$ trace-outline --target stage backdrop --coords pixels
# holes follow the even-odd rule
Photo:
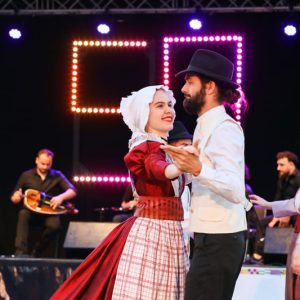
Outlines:
[[[196,118],[188,115],[182,109],[182,96],[180,90],[183,83],[183,78],[173,78],[176,72],[186,67],[193,52],[199,47],[219,51],[237,62],[237,51],[227,42],[211,43],[209,37],[234,35],[242,36],[242,86],[249,102],[249,110],[243,122],[246,136],[246,159],[252,175],[251,184],[255,192],[270,199],[273,197],[276,183],[276,152],[289,149],[300,155],[300,132],[298,124],[298,78],[300,37],[290,38],[283,35],[281,27],[287,15],[281,14],[216,14],[203,16],[203,28],[198,32],[191,32],[186,25],[190,15],[135,15],[113,16],[109,19],[113,22],[111,35],[104,37],[96,33],[96,27],[102,16],[55,16],[1,17],[0,23],[1,43],[0,54],[1,74],[1,136],[2,174],[0,184],[0,254],[12,254],[17,214],[20,205],[14,206],[9,200],[10,194],[20,173],[34,166],[34,159],[38,149],[46,147],[55,151],[54,167],[61,170],[72,180],[75,175],[97,175],[128,176],[123,161],[130,133],[117,112],[102,113],[72,112],[72,103],[74,108],[117,108],[121,97],[146,85],[163,83],[164,53],[164,37],[208,37],[200,43],[190,42],[170,46],[170,60],[169,75],[170,85],[178,101],[176,105],[177,118],[183,121],[192,133]],[[76,203],[80,210],[80,215],[65,218],[65,228],[69,220],[99,221],[98,207],[119,206],[127,182],[103,183],[87,182],[75,182],[79,192]],[[74,41],[145,41],[146,45],[122,47],[112,45],[79,47],[78,57],[74,56]],[[13,25],[23,29],[23,37],[19,40],[8,39],[8,29]],[[72,76],[77,76],[78,86],[72,87]],[[75,64],[78,69],[73,69],[74,59],[79,60]],[[76,94],[71,88],[77,89]]]

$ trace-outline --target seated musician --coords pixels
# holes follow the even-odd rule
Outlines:
[[[77,192],[75,188],[69,180],[59,171],[51,168],[52,166],[54,156],[53,152],[47,149],[43,149],[38,152],[35,162],[37,167],[23,172],[19,178],[11,197],[11,201],[16,204],[21,202],[23,195],[27,189],[33,189],[44,193],[51,196],[49,203],[49,205],[53,210],[53,214],[42,214],[42,212],[35,212],[24,207],[19,212],[16,232],[15,247],[15,255],[19,256],[24,255],[28,255],[28,246],[29,224],[41,225],[44,229],[41,238],[36,244],[32,251],[31,255],[37,257],[41,257],[42,253],[48,246],[51,240],[53,240],[60,229],[60,220],[59,216],[55,214],[55,210],[62,205],[64,201],[74,198]]]
[[[112,222],[119,223],[124,221],[133,216],[137,202],[137,199],[134,199],[134,198],[131,185],[129,185],[126,189],[122,198],[121,207],[120,211],[123,213],[117,214],[113,217]]]

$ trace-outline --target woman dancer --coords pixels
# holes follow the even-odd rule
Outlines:
[[[115,228],[106,238],[85,260],[51,298],[52,300],[59,299],[148,299],[183,299],[184,293],[185,279],[189,263],[181,225],[183,214],[180,197],[184,187],[185,179],[183,175],[160,148],[160,144],[166,144],[168,133],[173,127],[173,123],[175,116],[174,106],[175,102],[172,92],[163,86],[150,86],[133,93],[128,97],[122,99],[120,108],[124,121],[132,132],[132,137],[129,142],[129,151],[124,159],[130,173],[134,192],[138,200],[135,215]]]

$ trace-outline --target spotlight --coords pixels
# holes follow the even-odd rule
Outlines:
[[[189,23],[189,25],[192,29],[197,30],[199,30],[202,26],[202,24],[200,20],[198,19],[192,19]]]
[[[10,30],[9,31],[9,36],[14,39],[18,39],[21,38],[22,35],[20,30],[19,30],[15,28],[14,28]]]
[[[290,24],[288,26],[287,24],[284,28],[284,33],[289,36],[294,36],[297,32],[297,30],[295,26]]]
[[[108,34],[110,31],[110,27],[106,24],[102,23],[104,24],[99,24],[97,27],[97,31],[102,34]]]

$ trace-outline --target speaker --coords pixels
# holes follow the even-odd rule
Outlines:
[[[279,227],[271,228],[267,227],[266,232],[264,244],[264,263],[269,264],[280,264],[285,265],[289,248],[290,243],[294,228],[277,228]]]
[[[64,248],[69,249],[93,249],[99,245],[99,243],[120,223],[112,223],[90,222],[70,222],[68,228],[64,242]]]

